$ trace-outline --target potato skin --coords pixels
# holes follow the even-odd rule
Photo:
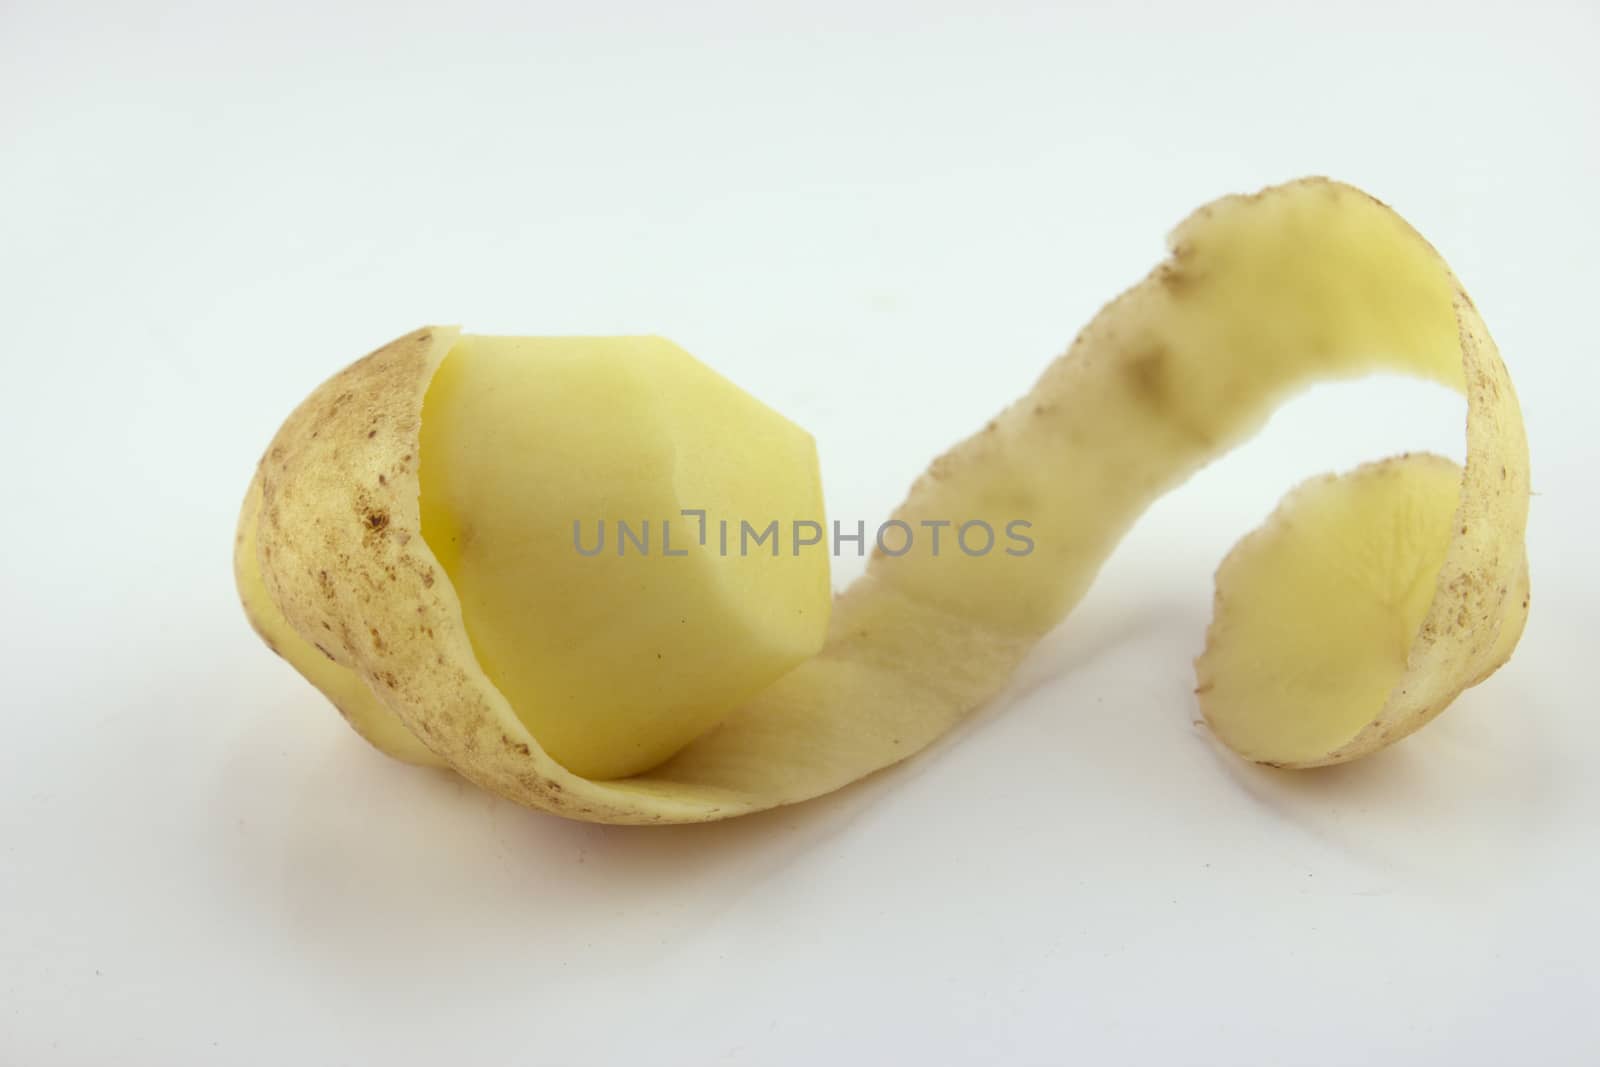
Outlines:
[[[265,589],[289,625],[331,661],[353,672],[428,751],[475,783],[524,804],[570,815],[616,821],[655,821],[658,812],[618,806],[603,787],[569,774],[544,754],[477,665],[462,620],[460,605],[421,534],[416,470],[422,399],[433,374],[459,332],[452,327],[417,329],[361,359],[321,385],[287,419],[259,463],[260,517],[256,532],[257,556]]]
[[[1239,755],[1274,767],[1298,769],[1346,762],[1382,748],[1416,730],[1464,689],[1483,680],[1507,659],[1525,624],[1529,604],[1526,568],[1498,604],[1499,617],[1473,624],[1473,633],[1499,636],[1477,653],[1482,671],[1467,667],[1447,677],[1445,698],[1391,725],[1377,725],[1399,697],[1418,684],[1412,665],[1421,642],[1432,637],[1424,621],[1441,611],[1437,576],[1457,530],[1462,467],[1445,457],[1410,452],[1365,465],[1345,474],[1314,477],[1292,490],[1263,525],[1240,541],[1217,569],[1215,600],[1205,650],[1195,663],[1198,702],[1212,732]],[[1322,681],[1330,672],[1339,675],[1336,685]]]
[[[235,578],[248,621],[267,646],[325,694],[353,729],[380,751],[402,761],[425,765],[442,765],[441,761],[420,743],[356,673],[335,661],[325,649],[306,640],[289,624],[266,589],[261,572],[257,538],[262,496],[262,478],[259,469],[252,479],[239,518],[234,557]]]
[[[1390,696],[1353,737],[1313,758],[1251,754],[1265,762],[1309,767],[1361,757],[1412,733],[1509,657],[1524,624],[1528,597],[1524,539],[1529,497],[1528,449],[1520,409],[1504,364],[1477,310],[1437,251],[1390,208],[1356,188],[1323,179],[1306,179],[1249,196],[1227,197],[1201,208],[1172,233],[1170,258],[1100,312],[1030,391],[978,433],[936,460],[897,515],[909,521],[962,512],[975,500],[999,500],[1034,517],[1040,551],[1031,559],[999,562],[906,557],[875,561],[874,574],[953,613],[1038,636],[1065,617],[1130,524],[1153,500],[1252,434],[1287,396],[1316,381],[1391,369],[1434,380],[1466,395],[1467,453],[1455,518],[1433,597]]]
[[[1384,709],[1362,733],[1321,763],[1345,762],[1376,751],[1416,731],[1443,711],[1463,690],[1487,678],[1509,659],[1525,627],[1531,601],[1525,539],[1531,484],[1526,433],[1514,387],[1487,328],[1465,291],[1457,281],[1455,301],[1467,401],[1467,453],[1451,545],[1436,582],[1435,598],[1408,657],[1407,671]]]

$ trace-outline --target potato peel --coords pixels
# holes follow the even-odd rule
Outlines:
[[[418,457],[423,395],[458,332],[441,326],[417,331],[365,357],[320,387],[289,417],[261,461],[242,512],[235,569],[248,615],[261,634],[327,694],[368,741],[405,760],[443,763],[485,788],[528,806],[599,823],[675,823],[725,818],[822,795],[916,753],[998,692],[1026,652],[1070,611],[1127,528],[1158,497],[1252,433],[1290,392],[1314,381],[1387,368],[1436,380],[1467,396],[1467,456],[1453,504],[1439,486],[1438,460],[1406,460],[1301,490],[1218,571],[1218,610],[1197,668],[1201,706],[1217,735],[1250,759],[1299,767],[1343,761],[1374,751],[1412,732],[1510,656],[1526,616],[1527,451],[1520,411],[1506,371],[1477,311],[1437,252],[1390,209],[1350,186],[1314,178],[1208,204],[1174,231],[1169,259],[1105,308],[1022,399],[932,464],[894,517],[911,524],[934,518],[1030,519],[1037,549],[1024,557],[877,553],[864,575],[836,600],[825,648],[661,766],[632,778],[597,782],[572,774],[546,754],[475,660],[457,596],[420,532]],[[1450,515],[1416,523],[1448,541],[1418,549],[1412,571],[1377,569],[1398,585],[1438,562],[1432,583],[1393,594],[1422,615],[1413,632],[1371,654],[1393,679],[1372,668],[1356,688],[1333,671],[1296,670],[1306,642],[1273,648],[1277,673],[1240,669],[1240,634],[1264,632],[1234,610],[1234,596],[1277,566],[1292,575],[1340,557],[1305,555],[1290,531],[1297,507],[1333,494],[1351,520],[1386,512],[1369,497],[1387,484],[1393,501],[1425,496]],[[1317,704],[1294,695],[1332,690],[1350,731],[1300,729]],[[1298,691],[1251,679],[1309,679]]]

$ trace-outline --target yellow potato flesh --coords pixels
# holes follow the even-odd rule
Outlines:
[[[432,466],[451,447],[430,447],[456,331],[425,328],[369,355],[318,389],[284,424],[257,471],[259,586],[240,585],[253,620],[274,612],[370,689],[375,723],[352,720],[371,739],[401,728],[464,777],[520,803],[585,820],[620,823],[703,822],[823,795],[919,751],[1000,690],[1031,645],[1066,616],[1127,528],[1153,500],[1253,432],[1288,393],[1319,379],[1392,368],[1458,389],[1468,400],[1466,464],[1456,475],[1420,458],[1300,491],[1218,574],[1218,615],[1199,667],[1202,708],[1220,738],[1259,761],[1304,766],[1359,758],[1415,730],[1510,656],[1526,617],[1527,449],[1516,395],[1482,320],[1439,255],[1393,211],[1349,186],[1311,179],[1207,205],[1177,228],[1171,257],[1097,316],[1024,397],[930,466],[895,517],[918,529],[923,521],[1029,521],[1032,553],[879,555],[834,605],[824,648],[743,702],[714,729],[693,735],[710,716],[668,731],[657,752],[694,737],[661,766],[619,781],[577,773],[546,746],[536,704],[550,692],[531,667],[523,691],[507,673],[518,652],[488,649],[485,634],[520,632],[513,605],[495,606],[490,571],[508,578],[536,633],[557,631],[566,605],[539,598],[549,588],[497,546],[476,578],[438,531],[451,525],[505,524],[490,544],[550,521],[544,508],[499,498],[545,477],[574,480],[523,448],[528,467],[500,469],[490,444],[528,412],[482,407],[481,456],[460,435],[462,473],[447,472],[452,520],[436,521]],[[740,449],[740,438],[711,428],[693,439],[709,454]],[[1327,529],[1298,533],[1295,515],[1303,510]]]
[[[1197,661],[1197,692],[1212,728],[1239,754],[1284,765],[1313,762],[1347,744],[1375,716],[1406,669],[1407,656],[1433,598],[1435,582],[1447,551],[1462,471],[1450,460],[1428,455],[1411,455],[1368,466],[1341,477],[1320,477],[1291,493],[1264,528],[1242,541],[1218,570],[1216,603],[1205,654]]]
[[[511,338],[464,336],[434,375],[424,403],[420,459],[422,532],[460,598],[468,631],[481,666],[549,754],[571,771],[592,778],[617,778],[655,766],[822,646],[830,604],[828,554],[820,543],[796,549],[793,531],[803,522],[807,541],[822,530],[823,509],[815,446],[809,435],[673,345],[659,338]]]

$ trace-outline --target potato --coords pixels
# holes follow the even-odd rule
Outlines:
[[[941,554],[922,536],[904,554],[875,553],[866,573],[835,601],[823,648],[698,732],[805,644],[803,629],[780,627],[716,656],[738,614],[723,593],[667,583],[632,591],[601,577],[582,627],[627,615],[649,622],[671,617],[666,592],[707,606],[675,650],[708,706],[632,703],[650,690],[651,664],[614,656],[616,701],[567,718],[540,703],[595,682],[598,658],[554,665],[550,657],[573,602],[562,560],[507,547],[587,503],[583,474],[533,427],[607,417],[612,405],[539,361],[562,347],[551,341],[467,342],[450,329],[423,329],[375,352],[326,383],[292,414],[263,458],[243,514],[236,571],[252,621],[380,748],[415,760],[418,746],[479,785],[536,808],[602,822],[686,822],[727,817],[821,795],[917,752],[998,691],[1027,650],[1070,611],[1127,528],[1154,499],[1252,433],[1287,394],[1315,380],[1391,368],[1442,382],[1468,398],[1466,467],[1410,456],[1304,486],[1223,564],[1208,645],[1198,664],[1200,703],[1217,736],[1253,760],[1300,767],[1355,758],[1408,734],[1509,657],[1526,617],[1527,450],[1516,395],[1478,313],[1438,254],[1386,206],[1350,187],[1314,178],[1207,205],[1176,229],[1169,259],[1101,312],[1023,398],[931,465],[892,520],[913,532],[950,522]],[[778,426],[743,398],[726,402],[752,419],[721,435],[698,432],[693,419],[662,418],[661,440],[684,440],[708,457],[770,447],[771,484],[731,488],[718,507],[785,506],[810,497],[794,431],[779,446],[746,426]],[[1007,530],[1020,521],[1028,550],[951,551],[951,529]],[[768,575],[774,618],[815,592],[816,574]],[[628,488],[653,503],[688,499],[662,476]],[[481,553],[452,550],[450,530],[491,529]],[[700,375],[681,360],[663,375]],[[318,647],[331,664],[303,662]]]
[[[547,752],[570,770],[594,778],[620,777],[655,765],[823,645],[831,602],[828,556],[819,544],[801,552],[786,535],[802,523],[823,530],[820,477],[811,436],[660,338],[496,338],[446,333],[449,346],[425,393],[417,471],[422,539],[461,602],[474,656]],[[323,619],[324,640],[308,643],[287,623],[263,585],[255,541],[263,495],[292,499],[295,486],[277,486],[265,470],[252,489],[240,527],[237,574],[251,618],[263,637],[327,695],[359,731],[384,751],[414,762],[438,762],[333,650],[357,632]],[[366,541],[412,541],[408,527],[390,528],[392,511],[373,502],[359,508]],[[371,580],[398,585],[401,572],[392,566]],[[365,629],[373,648],[383,647],[384,630]],[[379,470],[370,486],[382,494],[391,483]],[[365,440],[376,441],[384,418],[376,416]],[[738,450],[718,446],[727,433],[744,443]],[[335,579],[319,566],[318,585],[326,591]],[[412,460],[403,457],[397,478],[405,482]]]

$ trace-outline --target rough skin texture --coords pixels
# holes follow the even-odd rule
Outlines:
[[[261,584],[249,584],[249,559],[238,566],[247,612],[269,639],[274,610],[303,642],[278,649],[297,666],[311,647],[370,688],[371,705],[335,700],[367,738],[397,755],[403,733],[471,781],[521,803],[571,817],[617,823],[701,822],[799,801],[831,791],[917,752],[998,691],[1027,649],[1071,610],[1125,530],[1153,500],[1254,431],[1287,394],[1312,381],[1387,368],[1425,376],[1463,392],[1468,400],[1466,468],[1430,602],[1391,694],[1350,739],[1299,764],[1337,762],[1372,751],[1413,731],[1509,657],[1526,615],[1527,448],[1514,390],[1476,310],[1438,254],[1387,207],[1351,187],[1315,178],[1208,204],[1175,231],[1170,258],[1098,315],[1025,397],[931,465],[897,518],[1030,516],[1038,548],[1027,557],[880,556],[835,605],[826,648],[662,766],[638,778],[596,783],[568,773],[545,754],[474,660],[455,595],[419,534],[417,446],[423,396],[456,331],[424,328],[377,351],[326,382],[293,413],[266,452],[241,521],[241,554],[253,540]],[[1199,687],[1208,719],[1226,724],[1231,710],[1208,693],[1204,656]],[[1275,763],[1269,750],[1246,755]]]

